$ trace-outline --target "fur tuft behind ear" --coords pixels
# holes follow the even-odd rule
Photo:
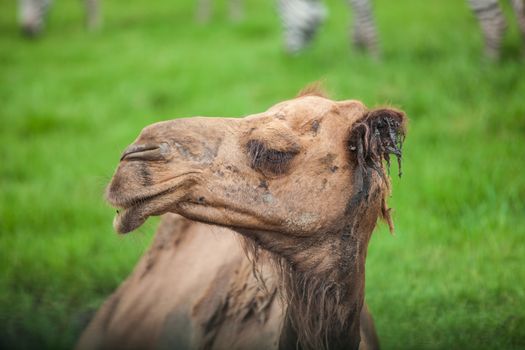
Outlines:
[[[324,85],[322,81],[318,81],[309,84],[302,89],[298,94],[297,97],[310,96],[316,96],[321,97],[328,98],[328,95],[325,90],[323,86]]]

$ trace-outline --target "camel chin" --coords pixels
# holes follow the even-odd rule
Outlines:
[[[120,234],[127,234],[137,229],[144,224],[149,216],[162,214],[166,212],[165,200],[162,195],[164,193],[160,193],[149,198],[144,198],[138,199],[133,203],[126,206],[113,204],[118,208],[113,221],[113,227],[116,232]]]
[[[116,232],[120,234],[126,234],[131,232],[137,229],[144,224],[148,216],[140,215],[140,206],[134,206],[129,208],[125,209],[118,210],[114,218],[113,223],[113,227]]]

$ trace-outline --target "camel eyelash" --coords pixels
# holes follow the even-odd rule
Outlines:
[[[289,163],[298,152],[294,151],[282,151],[268,148],[262,141],[252,140],[248,142],[247,146],[252,168],[256,170],[264,172],[267,171],[277,175],[284,173],[287,169]]]

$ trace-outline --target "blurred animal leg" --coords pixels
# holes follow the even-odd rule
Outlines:
[[[518,25],[522,35],[522,38],[525,44],[525,0],[511,0],[512,6],[514,10],[515,15],[517,19]]]
[[[205,23],[209,21],[211,17],[212,9],[212,1],[214,0],[198,0],[197,3],[197,21],[203,23]]]
[[[44,28],[45,24],[45,20],[50,6],[51,6],[51,0],[18,0],[18,14],[20,27],[24,35],[30,37],[34,37],[40,34]]]
[[[89,29],[94,29],[99,28],[101,23],[100,6],[99,0],[84,0],[85,9],[86,13],[86,27]]]
[[[374,56],[379,56],[379,52],[376,26],[375,24],[371,6],[369,0],[350,0],[349,3],[353,10],[354,14],[353,43],[356,48],[364,49]]]
[[[244,15],[243,0],[230,0],[229,3],[229,15],[231,20],[235,22],[237,22],[243,19]]]
[[[479,21],[484,36],[485,46],[485,53],[488,58],[496,60],[499,59],[502,39],[506,28],[506,21],[499,5],[498,0],[469,0],[470,6]]]
[[[284,34],[285,47],[286,51],[293,54],[297,53],[306,47],[311,41],[315,35],[320,25],[324,20],[326,16],[326,9],[320,1],[316,0],[278,0],[278,10],[281,18]]]

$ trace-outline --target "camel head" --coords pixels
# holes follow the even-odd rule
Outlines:
[[[401,155],[400,148],[405,126],[405,118],[402,112],[388,108],[370,110],[357,100],[334,101],[317,94],[309,93],[275,105],[264,112],[240,118],[211,118],[197,117],[159,122],[144,128],[136,140],[123,152],[119,165],[107,190],[107,201],[118,209],[113,225],[117,232],[126,233],[139,227],[149,216],[172,212],[199,221],[229,227],[246,235],[260,238],[261,233],[272,236],[271,241],[314,237],[340,231],[347,222],[346,218],[364,201],[373,209],[371,222],[375,223],[378,216],[388,217],[385,200],[388,189],[388,177],[384,170],[383,159],[389,160],[389,154]]]

